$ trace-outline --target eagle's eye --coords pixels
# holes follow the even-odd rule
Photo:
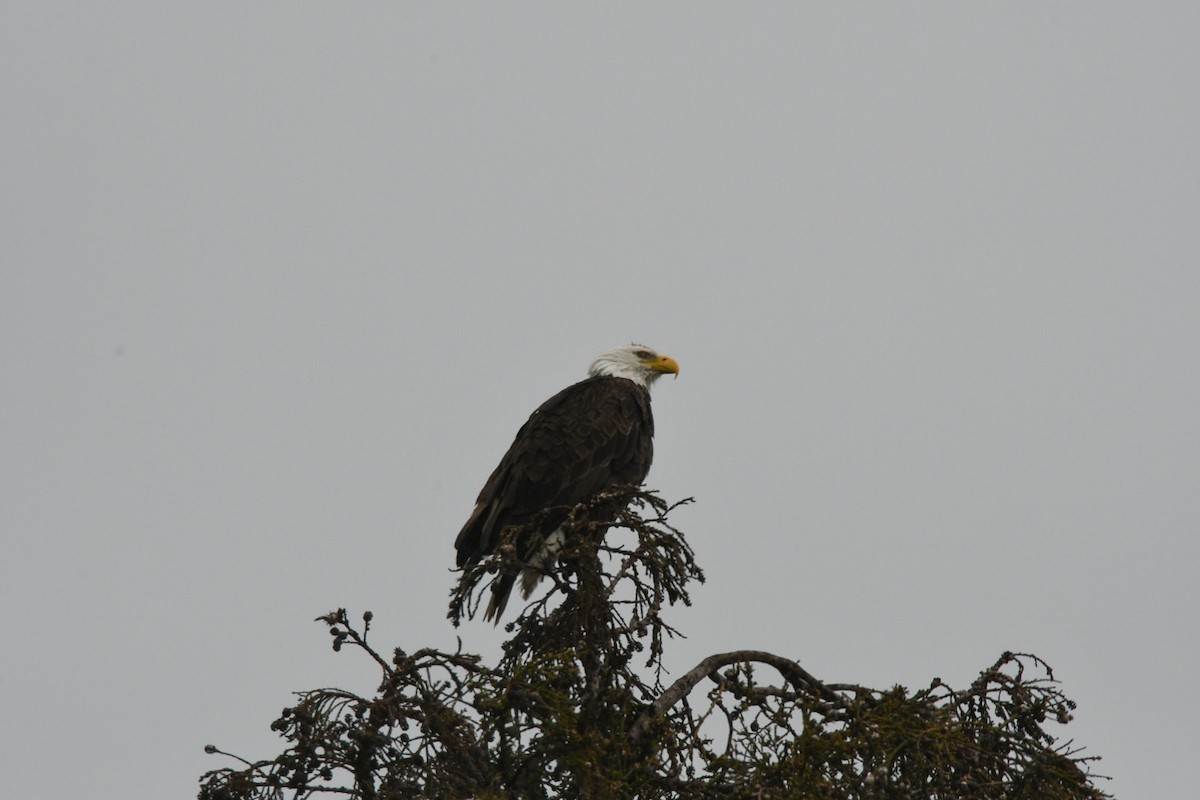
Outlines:
[[[635,351],[634,355],[639,359],[643,359],[642,360],[650,358],[652,354],[648,351],[644,350]]]

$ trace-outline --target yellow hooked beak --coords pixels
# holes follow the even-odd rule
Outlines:
[[[677,363],[674,359],[664,355],[660,356],[656,359],[644,362],[643,363],[656,373],[671,374],[677,377],[679,372],[679,367]]]

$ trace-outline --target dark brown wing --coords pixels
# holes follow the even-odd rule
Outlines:
[[[548,400],[532,414],[479,494],[476,508],[456,539],[457,565],[473,564],[496,550],[501,533],[510,525],[524,525],[541,512],[549,511],[540,528],[545,536],[561,525],[572,507],[613,485],[642,483],[651,465],[653,425],[648,390],[624,378],[598,377],[572,385]],[[529,557],[527,543],[518,542],[520,556]]]

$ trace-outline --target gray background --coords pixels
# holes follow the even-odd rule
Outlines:
[[[1006,648],[1048,658],[1080,710],[1064,733],[1100,756],[1121,797],[1192,797],[1200,654],[1197,640],[1200,246],[1200,7],[1193,3],[616,5],[72,4],[7,3],[0,38],[2,84],[2,575],[0,782],[7,797],[189,797],[201,772],[227,763],[201,751],[210,742],[254,758],[279,752],[267,726],[295,690],[335,684],[370,692],[375,674],[365,658],[332,652],[315,616],[338,606],[374,610],[379,646],[455,645],[445,614],[454,538],[481,484],[529,412],[609,347],[636,339],[679,359],[682,376],[655,386],[658,455],[649,482],[667,497],[698,500],[676,514],[710,579],[672,619],[691,636],[668,653],[676,674],[712,651],[756,646],[794,657],[825,679],[920,687],[935,675],[962,686]],[[475,622],[459,630],[466,648],[495,657],[501,634]]]

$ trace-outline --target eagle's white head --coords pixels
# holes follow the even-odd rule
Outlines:
[[[592,363],[588,371],[589,376],[594,377],[606,376],[626,378],[647,389],[661,375],[669,373],[677,376],[679,371],[678,363],[668,356],[660,355],[652,349],[642,345],[635,344],[612,349],[598,356]]]

